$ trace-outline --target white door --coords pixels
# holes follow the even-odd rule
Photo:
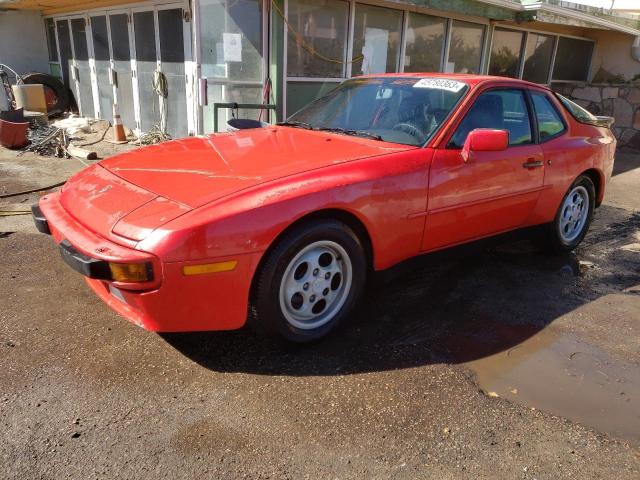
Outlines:
[[[153,129],[164,129],[173,138],[185,137],[190,131],[190,117],[193,82],[185,67],[186,62],[190,61],[190,50],[189,46],[190,32],[184,18],[182,5],[164,5],[157,7],[133,9],[131,13],[133,33],[134,73],[134,94],[136,98],[137,126],[140,132],[147,132]]]

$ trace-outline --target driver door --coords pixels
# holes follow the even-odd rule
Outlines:
[[[544,169],[542,148],[536,144],[530,110],[525,91],[521,89],[502,88],[485,91],[478,96],[451,138],[446,147],[436,150],[430,170],[429,195],[426,226],[422,247],[424,251],[432,250],[469,241],[516,228],[524,224],[536,203],[543,187]],[[509,133],[509,146],[505,151],[491,152],[475,152],[466,164],[461,155],[461,149],[469,132],[477,128],[506,129]]]

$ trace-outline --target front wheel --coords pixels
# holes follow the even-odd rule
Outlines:
[[[261,329],[277,333],[293,342],[306,342],[319,339],[335,328],[352,310],[361,294],[365,283],[367,271],[366,255],[361,241],[349,226],[337,220],[322,220],[294,227],[268,252],[255,278],[250,309],[250,322]]]
[[[568,252],[577,247],[588,231],[593,215],[595,203],[595,188],[591,179],[587,176],[581,174],[571,186],[563,199],[550,228],[549,239],[550,247],[557,252]]]

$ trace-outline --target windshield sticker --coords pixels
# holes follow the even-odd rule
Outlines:
[[[414,84],[413,87],[416,88],[439,89],[454,92],[458,92],[464,88],[465,84],[454,80],[444,79],[423,78]]]

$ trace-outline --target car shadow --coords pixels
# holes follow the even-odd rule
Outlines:
[[[509,350],[543,329],[559,317],[612,291],[619,291],[640,282],[634,263],[633,253],[614,248],[634,229],[640,228],[640,215],[603,205],[598,211],[590,233],[575,254],[551,255],[540,250],[530,239],[540,235],[539,229],[508,234],[461,247],[416,258],[374,276],[359,307],[349,320],[320,342],[303,345],[294,345],[258,335],[247,329],[231,332],[163,334],[163,338],[176,349],[205,368],[222,372],[242,372],[265,375],[338,375],[399,369],[437,363],[463,363]]]
[[[612,176],[616,176],[638,168],[640,168],[640,154],[635,150],[631,150],[627,149],[625,150],[619,150],[616,156],[612,173]]]

